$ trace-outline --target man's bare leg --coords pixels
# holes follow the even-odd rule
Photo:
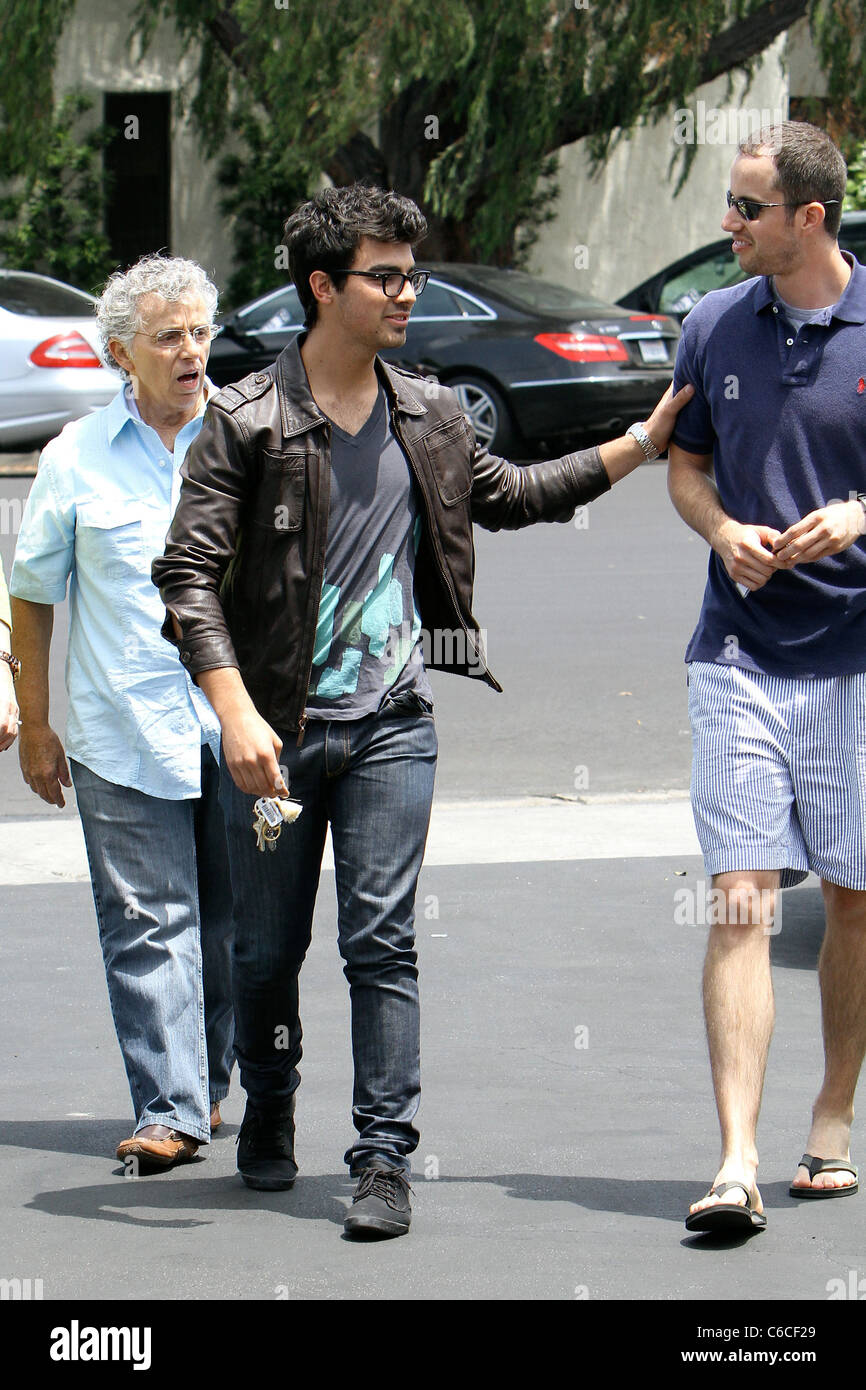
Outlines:
[[[714,1089],[721,1130],[721,1163],[712,1187],[727,1182],[745,1183],[755,1212],[764,1210],[756,1183],[758,1160],[756,1132],[769,1046],[774,1024],[774,1002],[768,950],[780,874],[775,871],[750,871],[717,875],[712,884],[726,895],[720,920],[711,927],[703,977],[704,1007]],[[746,1205],[746,1193],[735,1188],[721,1196],[705,1196],[690,1206],[691,1213],[718,1203]]]
[[[826,915],[826,930],[818,967],[821,992],[825,1061],[824,1080],[813,1107],[813,1120],[805,1152],[820,1158],[849,1158],[849,1136],[854,1113],[854,1094],[866,1050],[866,892],[850,890],[822,881]],[[811,1183],[807,1169],[800,1165],[792,1186],[823,1188],[851,1186],[853,1173],[842,1171],[818,1173]]]

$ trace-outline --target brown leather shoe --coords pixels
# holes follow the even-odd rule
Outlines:
[[[125,1163],[130,1156],[137,1158],[141,1169],[150,1168],[165,1169],[177,1163],[189,1161],[196,1155],[199,1145],[197,1141],[179,1132],[160,1125],[145,1126],[131,1138],[119,1143],[116,1153],[117,1158]]]
[[[223,1122],[220,1112],[220,1102],[214,1102],[211,1108],[210,1117],[210,1128],[212,1133],[220,1127]]]

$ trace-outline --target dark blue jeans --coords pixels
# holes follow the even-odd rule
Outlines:
[[[350,990],[354,1075],[353,1118],[358,1137],[344,1157],[354,1175],[376,1158],[406,1170],[419,1136],[413,1122],[420,1098],[419,1011],[413,905],[428,830],[438,744],[432,714],[413,696],[404,696],[374,715],[354,721],[309,721],[301,748],[292,733],[285,733],[280,761],[287,771],[291,794],[304,805],[298,821],[284,827],[274,851],[258,852],[252,830],[254,797],[239,792],[222,760],[221,795],[226,820],[235,914],[233,973],[237,1057],[243,1086],[255,1108],[284,1107],[299,1084],[298,1063],[301,1057],[298,977],[309,943],[327,826],[330,822],[335,861],[339,945]]]

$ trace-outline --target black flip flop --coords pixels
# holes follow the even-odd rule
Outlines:
[[[722,1197],[730,1188],[738,1188],[746,1193],[746,1204],[720,1203],[691,1214],[685,1220],[686,1229],[695,1232],[735,1234],[739,1232],[760,1231],[766,1228],[766,1218],[762,1212],[754,1211],[751,1206],[751,1193],[744,1183],[736,1182],[726,1182],[710,1189],[706,1196],[718,1195]]]
[[[804,1153],[798,1164],[807,1168],[811,1182],[818,1173],[829,1171],[845,1171],[853,1174],[854,1182],[843,1187],[829,1188],[817,1188],[792,1185],[789,1189],[791,1197],[807,1199],[820,1199],[842,1197],[855,1194],[858,1190],[859,1184],[857,1167],[848,1159],[824,1159]]]

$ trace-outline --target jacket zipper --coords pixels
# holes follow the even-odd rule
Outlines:
[[[308,718],[302,705],[302,711],[298,720],[298,735],[295,745],[299,748],[303,745]],[[308,693],[312,667],[312,649],[307,669],[304,686],[304,704]],[[323,420],[324,428],[328,446],[328,469],[330,469],[330,459],[331,433],[329,424]],[[323,547],[322,566],[324,572],[325,555]],[[327,543],[327,512],[326,515],[326,522],[325,547]],[[320,518],[317,514],[316,522],[318,527]],[[320,483],[320,502],[321,500],[321,481]],[[320,596],[319,603],[321,600],[321,585],[320,588]],[[328,484],[328,493],[330,490],[330,484]],[[318,607],[316,620],[318,621]],[[315,640],[315,630],[313,645]]]

